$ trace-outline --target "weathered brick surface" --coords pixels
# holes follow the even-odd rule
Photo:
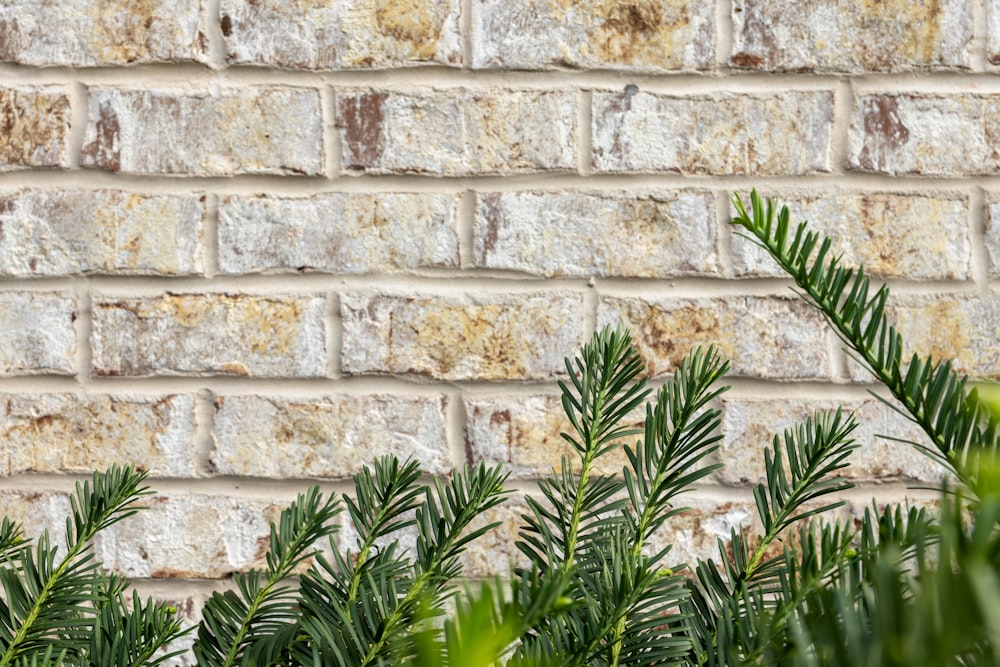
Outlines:
[[[1000,380],[1000,348],[997,344],[997,323],[1000,319],[1000,301],[993,292],[983,297],[971,297],[955,295],[933,296],[893,296],[888,315],[902,336],[907,346],[904,358],[915,352],[922,356],[930,355],[937,359],[953,359],[956,371]],[[869,376],[862,374],[859,379],[867,380]]]
[[[384,68],[423,64],[457,65],[461,63],[461,48],[458,24],[460,12],[459,0],[385,0],[378,2],[339,0],[332,2],[290,3],[280,0],[247,3],[241,0],[222,0],[220,25],[225,40],[228,63],[253,64],[307,69]]]
[[[104,470],[114,464],[130,463],[157,476],[196,476],[194,398],[189,395],[171,395],[156,399],[121,396],[77,396],[69,394],[19,394],[0,397],[0,473],[15,474],[26,472],[88,473],[94,470]]]
[[[715,479],[723,484],[740,485],[755,484],[765,480],[764,450],[771,447],[774,435],[781,435],[783,448],[784,431],[794,427],[819,411],[834,411],[841,404],[847,412],[854,412],[858,425],[852,436],[861,447],[851,455],[849,467],[837,472],[838,476],[861,482],[902,480],[935,483],[939,482],[944,469],[926,455],[903,443],[888,440],[879,436],[887,435],[929,445],[927,437],[920,428],[878,400],[843,401],[723,399],[723,439],[717,457],[726,467],[715,474]]]
[[[89,66],[188,61],[202,61],[206,59],[205,37],[199,31],[199,19],[204,3],[198,0],[111,0],[96,3],[88,0],[61,0],[57,2],[38,2],[34,0],[11,0],[0,6],[0,60],[35,66]]]
[[[324,375],[326,363],[324,316],[325,300],[317,297],[228,295],[224,294],[169,294],[161,297],[112,299],[100,298],[95,301],[92,343],[94,372],[99,375],[122,375],[135,376],[204,373],[274,377],[316,377]]]
[[[358,473],[378,457],[391,454],[402,460],[412,457],[420,462],[423,471],[430,474],[444,474],[452,470],[445,430],[444,401],[442,397],[410,398],[395,396],[348,396],[344,395],[318,400],[291,400],[254,396],[224,396],[218,398],[215,422],[215,447],[211,461],[217,474],[277,478],[317,477],[342,478]]]
[[[204,197],[148,195],[115,190],[75,191],[28,189],[11,192],[0,192],[0,223],[4,232],[0,238],[0,274],[20,276],[55,276],[88,273],[191,274],[203,270],[200,249],[206,215]]]
[[[781,203],[788,205],[793,224],[808,220],[810,229],[831,237],[833,252],[844,254],[844,263],[852,264],[864,263],[867,272],[878,277],[932,280],[966,280],[970,278],[971,248],[969,220],[970,206],[967,196],[879,193],[842,193],[827,195],[801,195],[781,192]],[[783,273],[767,253],[741,236],[733,234],[734,267],[737,275],[785,277]]]
[[[68,375],[74,373],[76,348],[75,322],[78,315],[75,300],[57,294],[38,292],[1,292],[0,297],[0,376],[49,374]]]
[[[349,294],[342,297],[341,308],[344,329],[342,362],[344,372],[352,375],[377,373],[418,374],[446,380],[497,380],[548,379],[563,372],[563,358],[574,354],[582,342],[583,318],[582,297],[578,295],[533,293],[460,299],[456,297],[368,295]]]
[[[476,463],[483,462],[489,465],[501,464],[515,478],[531,479],[548,476],[552,471],[561,469],[562,457],[566,456],[572,469],[579,470],[579,454],[560,434],[566,433],[578,438],[562,406],[559,395],[533,395],[525,397],[473,397],[466,400],[467,425],[466,430],[467,458]],[[620,476],[628,460],[623,450],[613,450],[595,461],[595,471],[600,474]],[[637,411],[633,424],[639,428],[644,420],[644,412]],[[633,439],[629,438],[627,444],[634,445]]]
[[[216,93],[190,93],[181,91],[92,88],[89,97],[89,117],[81,164],[114,172],[214,176],[227,176],[239,174],[295,174],[316,175],[322,173],[324,153],[320,96],[316,89],[271,86],[252,86],[237,88],[225,88]]]
[[[697,346],[715,345],[723,357],[731,361],[732,373],[739,376],[784,380],[824,379],[830,377],[831,363],[825,340],[826,326],[820,316],[802,301],[783,297],[736,296],[720,298],[647,300],[638,298],[603,297],[599,303],[598,320],[601,325],[619,322],[631,328],[638,350],[653,375],[673,371],[691,349]]]
[[[70,515],[70,504],[68,495],[64,493],[46,491],[12,490],[2,490],[0,494],[0,505],[3,509],[2,515],[21,525],[24,537],[35,540],[41,536],[44,531],[48,531],[52,545],[59,547],[59,552],[65,554],[65,539],[66,517]]]
[[[36,167],[60,167],[68,165],[67,144],[71,113],[69,99],[64,91],[54,88],[20,88],[0,87],[0,172]]]
[[[828,171],[833,113],[833,95],[828,92],[790,92],[766,95],[666,96],[628,90],[624,92],[596,92],[593,97],[593,167],[600,172],[674,172],[721,175],[798,175]]]
[[[478,0],[473,15],[473,66],[478,68],[547,69],[562,65],[591,69],[626,69],[632,71],[708,70],[714,63],[714,8],[711,3],[691,0],[611,0],[607,2],[583,3],[570,0]]]
[[[220,271],[233,274],[267,271],[299,271],[307,269],[337,273],[389,273],[431,267],[457,268],[459,263],[454,196],[435,194],[401,193],[397,194],[325,194],[307,198],[225,197],[220,204],[219,240]]]
[[[192,494],[188,495],[157,495],[140,501],[147,509],[101,532],[95,540],[95,553],[108,569],[132,578],[177,579],[217,578],[265,565],[264,557],[269,545],[269,522],[277,521],[286,504],[258,499],[236,498],[222,495]]]
[[[886,94],[859,95],[854,108],[850,132],[849,167],[856,170],[886,174],[914,174],[944,176],[991,174],[1000,169],[1000,154],[994,148],[1000,135],[1000,96],[967,94],[944,95],[924,94]]]
[[[986,33],[986,54],[988,62],[993,65],[1000,65],[1000,5],[989,1],[986,5],[987,28]]]
[[[367,90],[342,90],[337,92],[337,123],[340,133],[345,168],[376,173],[424,173],[450,176],[484,174],[501,174],[550,170],[569,170],[575,167],[576,95],[570,92],[526,91],[491,89],[480,91],[455,89],[413,93]]]
[[[941,2],[915,2],[904,0],[854,2],[850,0],[736,0],[733,5],[734,36],[730,63],[738,67],[768,70],[828,70],[848,72],[871,71],[896,71],[917,68],[967,68],[973,29],[972,3],[962,0],[945,0]]]
[[[669,277],[683,275],[718,275],[720,271],[716,243],[715,199],[711,194],[699,192],[660,193],[642,195],[621,193],[593,194],[574,192],[510,192],[481,194],[478,198],[473,242],[477,267],[514,270],[547,276]]]
[[[1000,193],[992,192],[987,194],[986,205],[986,234],[985,238],[989,261],[988,269],[991,276],[1000,275]]]

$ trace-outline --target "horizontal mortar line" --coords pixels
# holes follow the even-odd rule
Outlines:
[[[977,187],[1000,190],[1000,175],[902,176],[852,172],[780,176],[682,174],[673,172],[651,173],[613,173],[584,176],[574,173],[548,171],[524,174],[446,177],[411,174],[372,175],[344,175],[333,178],[271,175],[243,175],[231,177],[140,175],[120,174],[88,169],[71,171],[36,169],[0,173],[0,189],[77,190],[98,190],[107,189],[195,197],[203,194],[305,197],[324,194],[347,193],[367,194],[409,192],[457,194],[470,190],[482,192],[509,192],[545,190],[653,192],[665,189],[713,191],[748,190],[754,186],[765,194],[770,190],[783,189],[797,191],[855,189],[860,192],[896,191],[919,194],[930,190],[945,193],[966,193]]]
[[[731,68],[653,72],[613,68],[595,69],[554,68],[525,70],[460,68],[428,65],[379,69],[310,70],[248,65],[231,65],[220,69],[198,64],[153,64],[130,66],[69,67],[65,66],[39,67],[7,63],[0,66],[0,83],[50,85],[80,82],[87,85],[148,87],[162,85],[191,87],[217,85],[282,85],[305,86],[328,85],[369,88],[383,86],[534,88],[546,90],[556,87],[580,88],[585,87],[618,89],[629,83],[674,94],[682,87],[686,93],[730,88],[737,92],[781,92],[790,89],[820,89],[845,79],[861,86],[887,88],[924,87],[940,90],[942,86],[970,88],[987,83],[988,89],[1000,89],[1000,83],[994,80],[997,70],[976,71],[958,68],[888,72],[861,72],[822,70],[807,72],[782,71],[762,72]]]

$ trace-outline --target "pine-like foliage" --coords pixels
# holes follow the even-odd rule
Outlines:
[[[62,556],[46,532],[33,544],[24,538],[19,527],[4,518],[0,529],[0,665],[157,665],[173,656],[160,650],[183,633],[172,609],[134,596],[130,602],[125,593],[125,582],[117,577],[105,575],[92,553],[92,538],[100,531],[139,511],[134,501],[152,492],[142,485],[146,474],[129,467],[115,467],[103,473],[95,473],[91,481],[76,485],[76,492],[70,496],[71,516],[67,518],[65,536],[66,553]]]

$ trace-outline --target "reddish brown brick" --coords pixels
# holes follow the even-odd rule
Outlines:
[[[574,93],[503,90],[486,91],[448,90],[409,93],[382,91],[339,91],[337,98],[337,123],[340,133],[345,168],[376,173],[423,173],[450,176],[531,172],[547,170],[569,170],[575,168],[576,99]]]

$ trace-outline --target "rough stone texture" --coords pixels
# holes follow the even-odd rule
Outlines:
[[[862,171],[889,174],[916,174],[938,176],[993,174],[1000,168],[1000,152],[994,150],[1000,138],[1000,95],[871,94],[858,96],[850,129],[849,168]]]
[[[51,293],[33,292],[0,292],[0,376],[12,376],[46,374],[70,375],[75,371],[76,335],[74,325],[77,315],[76,305],[73,299]]]
[[[95,555],[108,569],[132,578],[179,579],[220,578],[231,574],[265,566],[264,556],[269,545],[269,522],[277,521],[287,502],[274,503],[263,500],[199,494],[177,496],[156,495],[146,499],[141,503],[149,508],[99,533],[95,541]]]
[[[989,272],[991,276],[1000,275],[1000,193],[992,192],[987,194],[986,203],[986,233],[985,238],[989,261]]]
[[[986,36],[986,55],[989,63],[993,65],[1000,65],[1000,4],[993,2],[988,2],[986,5],[986,17],[987,21]]]
[[[513,494],[502,504],[493,508],[476,518],[469,528],[473,530],[491,523],[498,522],[497,526],[470,544],[467,550],[461,557],[465,575],[471,579],[482,579],[499,575],[506,576],[510,574],[514,567],[527,567],[530,563],[525,555],[515,546],[520,528],[523,523],[522,515],[529,512],[527,505],[522,501],[519,494]]]
[[[962,0],[863,0],[735,0],[732,11],[734,36],[730,63],[738,67],[776,71],[828,70],[853,73],[861,71],[895,71],[919,68],[967,68],[973,29],[972,3]]]
[[[64,493],[45,491],[21,490],[2,490],[0,494],[0,507],[3,507],[3,516],[22,526],[24,536],[35,541],[44,531],[48,531],[52,545],[58,547],[60,553],[65,554],[66,543],[65,538],[66,517],[70,515],[71,508],[68,495]]]
[[[17,474],[25,472],[88,473],[126,462],[148,471],[155,476],[196,476],[194,398],[189,395],[173,395],[156,399],[119,396],[77,396],[69,394],[19,394],[0,397],[0,473]]]
[[[122,375],[135,376],[201,373],[272,377],[318,377],[325,374],[326,359],[324,321],[325,300],[317,297],[263,296],[216,294],[167,295],[161,297],[112,299],[99,297],[94,304],[92,345],[94,373],[106,376]]]
[[[66,167],[68,158],[66,142],[68,138],[71,112],[69,98],[63,91],[53,88],[18,88],[0,87],[0,172],[36,167]],[[3,35],[3,26],[0,22],[0,35]]]
[[[652,375],[674,371],[692,347],[715,345],[723,357],[730,360],[733,375],[779,380],[826,379],[830,377],[831,365],[825,340],[826,326],[820,315],[801,300],[779,297],[734,296],[722,298],[644,300],[637,298],[603,297],[599,303],[598,320],[600,325],[621,323],[631,328],[638,350]]]
[[[12,192],[0,192],[0,274],[20,276],[53,276],[88,273],[190,274],[202,272],[202,265],[199,248],[206,217],[204,197],[148,195],[112,190],[72,191],[30,189]]]
[[[903,359],[907,359],[915,352],[922,356],[930,355],[936,359],[950,359],[954,361],[954,368],[961,373],[1000,379],[1000,349],[997,345],[998,331],[997,322],[1000,322],[1000,301],[993,292],[983,297],[972,297],[956,295],[936,296],[894,296],[886,313],[903,338],[906,345]],[[856,364],[852,364],[854,371],[851,376],[856,380],[869,381],[870,375],[862,371]]]
[[[384,68],[424,64],[454,65],[461,63],[461,47],[459,31],[460,0],[336,0],[332,2],[268,0],[247,3],[242,0],[222,0],[220,23],[225,42],[228,62],[235,64],[255,64],[307,69]]]
[[[927,437],[920,428],[878,400],[842,401],[723,399],[723,439],[717,458],[727,466],[715,474],[715,480],[724,484],[739,485],[755,484],[765,480],[764,450],[770,447],[775,434],[783,438],[784,431],[804,421],[818,411],[834,411],[841,404],[847,412],[854,412],[858,425],[852,436],[861,447],[851,455],[849,467],[839,471],[837,475],[859,482],[880,482],[901,480],[938,483],[945,469],[912,447],[878,436],[885,435],[929,445]]]
[[[441,194],[398,193],[386,194],[341,194],[337,193],[298,199],[261,197],[225,197],[220,204],[219,239],[220,271],[233,274],[267,271],[291,271],[314,270],[337,273],[390,273],[430,267],[457,268],[459,263],[455,197]]]
[[[509,295],[486,295],[466,298],[430,296],[346,295],[340,300],[344,328],[342,361],[344,373],[352,374],[393,373],[425,375],[442,380],[504,380],[549,379],[562,373],[564,357],[573,355],[582,343],[583,303],[581,295],[532,293]]]
[[[402,460],[412,457],[419,461],[424,472],[431,474],[445,474],[452,469],[446,435],[443,397],[412,398],[383,396],[341,396],[297,401],[253,396],[226,396],[218,398],[215,422],[215,449],[211,460],[217,474],[273,478],[297,478],[306,477],[341,478],[356,474],[378,457],[391,454]]]
[[[473,66],[477,68],[528,69],[550,69],[557,66],[591,69],[622,69],[632,71],[704,70],[714,66],[714,8],[711,3],[692,0],[602,0],[584,3],[573,0],[478,0],[473,7]]]
[[[371,90],[339,91],[337,95],[337,124],[343,149],[343,164],[347,170],[363,170],[373,173],[423,173],[448,176],[519,173],[546,170],[568,170],[575,167],[576,95],[570,92],[495,90],[473,91],[455,89],[411,94]]]
[[[473,397],[466,400],[466,411],[468,418],[466,437],[467,458],[473,463],[484,462],[488,465],[502,464],[514,478],[530,479],[548,476],[552,471],[561,469],[561,458],[566,455],[574,470],[579,470],[579,455],[560,434],[574,434],[573,426],[565,414],[559,395],[536,395],[525,397]],[[616,450],[597,459],[595,468],[598,474],[621,475],[622,467],[628,463],[624,451]],[[636,412],[634,424],[638,428],[644,421],[644,413]],[[628,444],[635,445],[630,438]]]
[[[476,267],[515,270],[549,277],[562,276],[668,277],[683,275],[719,275],[720,269],[716,245],[715,199],[710,193],[688,192],[641,195],[620,193],[592,194],[573,192],[510,192],[481,194],[478,199],[473,239]]]
[[[123,173],[222,176],[242,174],[295,174],[316,175],[322,173],[324,152],[320,96],[315,89],[270,86],[251,86],[242,88],[227,88],[215,93],[193,94],[179,91],[94,88],[90,90],[89,117],[82,157],[82,165]]]
[[[599,92],[593,94],[593,135],[592,164],[598,172],[672,172],[723,175],[799,175],[828,171],[833,113],[833,96],[828,92],[794,92],[755,96],[730,94],[709,96],[675,97],[639,92],[633,89],[621,93]]]
[[[788,206],[793,224],[808,220],[810,229],[831,237],[833,253],[843,253],[845,264],[854,265],[863,262],[868,273],[877,277],[930,280],[966,280],[970,278],[971,246],[969,224],[970,205],[967,196],[876,193],[866,194],[840,193],[828,195],[808,195],[782,194],[781,203]],[[738,276],[786,277],[766,252],[740,236],[733,235],[734,268]]]
[[[105,0],[98,2],[87,0],[60,0],[56,2],[39,2],[35,0],[7,0],[0,7],[0,60],[35,66],[94,66],[207,60],[205,37],[198,30],[199,15],[204,9],[200,0]]]

